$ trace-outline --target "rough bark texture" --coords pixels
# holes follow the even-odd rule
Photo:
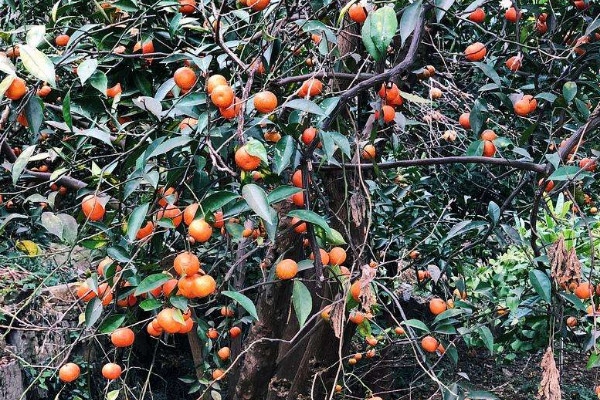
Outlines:
[[[11,359],[5,356],[0,358],[0,400],[15,400],[19,398],[23,392],[24,388],[23,387],[20,367],[17,360]]]

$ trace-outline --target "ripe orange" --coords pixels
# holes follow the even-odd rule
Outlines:
[[[470,121],[470,113],[462,113],[459,118],[459,124],[465,129],[469,129],[471,128]]]
[[[355,301],[359,301],[360,294],[361,292],[361,288],[360,281],[357,280],[351,285],[350,292]]]
[[[435,298],[430,301],[429,306],[430,311],[435,315],[441,314],[442,312],[446,311],[447,307],[447,305],[445,301],[439,298]]]
[[[26,84],[24,80],[18,77],[15,77],[4,94],[8,99],[13,100],[18,100],[22,98],[25,94],[27,90]]]
[[[311,144],[317,135],[317,131],[318,130],[313,127],[309,127],[304,130],[301,137],[302,142],[307,146]]]
[[[235,314],[233,309],[229,307],[225,306],[223,306],[220,311],[221,315],[224,317],[233,317]]]
[[[170,219],[173,225],[177,228],[181,223],[183,218],[181,210],[177,206],[170,204],[163,208],[158,211],[156,216],[157,220],[166,219]]]
[[[117,347],[126,347],[132,345],[135,339],[135,335],[133,331],[129,328],[119,328],[111,333],[111,342]]]
[[[395,111],[393,107],[388,105],[383,105],[381,111],[382,109],[383,115],[383,119],[385,123],[389,123],[393,121],[395,117]],[[379,120],[380,114],[379,110],[375,110],[375,118]]]
[[[478,61],[482,60],[485,56],[487,52],[485,45],[479,42],[477,42],[470,45],[465,49],[464,53],[467,60],[472,61]]]
[[[140,42],[138,42],[134,45],[133,52],[137,52],[141,49],[143,54],[153,53],[154,51],[154,46],[152,40],[146,40],[143,44]]]
[[[233,119],[237,116],[238,116],[241,111],[242,105],[242,101],[239,97],[235,97],[233,104],[232,104],[225,108],[219,108],[220,113],[224,118],[229,120]]]
[[[91,221],[99,221],[104,217],[105,211],[104,207],[99,200],[99,198],[93,195],[87,195],[82,201],[81,205],[83,214]]]
[[[365,7],[359,4],[353,4],[348,11],[348,14],[351,20],[357,23],[361,24],[366,20],[367,16],[367,11]]]
[[[207,331],[207,337],[214,340],[215,339],[217,339],[219,335],[217,330],[213,328],[209,328]]]
[[[322,82],[315,78],[311,78],[305,81],[304,81],[301,87],[298,92],[298,96],[303,97],[313,97],[318,95],[322,92],[323,86]]]
[[[227,85],[219,85],[213,89],[210,95],[211,100],[216,107],[222,108],[226,108],[230,106],[233,102],[235,97],[233,89]]]
[[[366,160],[373,160],[376,156],[376,151],[375,147],[371,144],[366,144],[368,145],[365,145],[361,154],[361,157]]]
[[[356,364],[358,360],[354,357],[353,357],[349,359],[348,362],[350,365],[354,365]]]
[[[246,146],[242,146],[236,151],[235,155],[235,159],[236,165],[240,168],[245,171],[251,171],[255,169],[259,166],[261,161],[259,157],[249,154],[247,150]]]
[[[229,331],[231,338],[235,338],[241,334],[241,328],[237,327],[232,327]]]
[[[228,83],[226,79],[221,75],[216,74],[208,78],[207,83],[207,91],[209,95],[212,94],[213,90],[218,86],[224,85],[228,87]]]
[[[156,321],[157,320],[153,320],[152,322],[147,325],[146,330],[149,335],[155,337],[159,336],[163,331],[162,328],[158,329],[154,326],[154,321]]]
[[[28,127],[29,125],[28,121],[27,120],[26,116],[23,112],[19,114],[17,118],[17,121],[20,125],[24,127]],[[42,172],[46,172],[42,170],[44,166],[45,167],[46,171],[48,167],[44,165],[39,168],[39,170]]]
[[[172,292],[175,288],[177,286],[178,280],[176,279],[170,279],[162,285],[162,290],[164,294],[166,297],[170,296]]]
[[[346,258],[346,253],[344,249],[340,247],[335,247],[331,249],[329,253],[329,257],[330,265],[341,265],[345,262]]]
[[[196,215],[199,205],[198,203],[192,203],[184,209],[184,213],[183,217],[185,225],[190,225],[193,221]]]
[[[438,347],[439,344],[437,340],[431,336],[427,336],[422,339],[421,344],[422,348],[426,351],[432,353],[436,351]]]
[[[272,92],[268,91],[263,91],[256,94],[254,98],[254,106],[257,111],[263,113],[270,113],[276,109],[278,102],[277,98]]]
[[[220,349],[219,349],[217,353],[219,358],[224,361],[229,359],[231,352],[229,348],[230,347],[224,347]]]
[[[105,378],[110,380],[114,380],[119,378],[122,372],[122,368],[117,364],[113,363],[106,363],[102,368],[102,374]]]
[[[195,274],[199,271],[200,267],[200,263],[198,257],[192,253],[186,251],[178,254],[174,260],[174,268],[176,272],[180,275],[191,275]]]
[[[60,35],[55,38],[55,44],[60,47],[63,47],[67,45],[70,39],[70,36],[65,34],[61,34],[63,35]]]
[[[198,219],[192,221],[189,226],[189,235],[197,241],[202,243],[208,241],[212,234],[212,227],[203,219]]]
[[[517,22],[521,15],[521,13],[519,10],[518,14],[516,10],[514,7],[510,7],[510,8],[506,10],[505,15],[506,20],[507,20],[510,22]]]
[[[358,325],[362,323],[364,321],[365,317],[363,313],[361,312],[353,311],[350,315],[349,320],[354,323]]]
[[[581,282],[577,287],[574,292],[577,297],[581,299],[587,299],[591,297],[593,292],[593,286],[588,282]]]
[[[303,188],[303,182],[302,171],[300,170],[296,170],[292,176],[292,182],[294,186],[301,188]]]
[[[494,143],[491,141],[487,141],[487,139],[484,143],[483,156],[488,157],[492,157],[495,155],[496,149]]]
[[[405,334],[405,330],[401,327],[399,326],[395,328],[394,331],[396,334],[401,335]]]
[[[400,93],[398,93],[398,95],[394,98],[386,101],[388,105],[393,106],[401,106],[403,103],[403,99]]]
[[[179,279],[177,284],[178,290],[178,294],[190,299],[195,297],[194,290],[194,284],[196,279],[200,277],[199,273],[192,275],[188,275],[184,276]]]
[[[139,229],[136,235],[136,240],[140,240],[144,239],[153,233],[154,229],[154,223],[151,221],[147,221],[147,222],[144,226]]]
[[[293,260],[289,259],[285,259],[281,261],[276,265],[275,273],[278,278],[282,280],[287,280],[291,279],[295,277],[298,271],[298,267],[297,263]]]
[[[319,249],[320,256],[322,264],[324,265],[328,265],[329,263],[329,255],[325,250],[321,249]],[[311,253],[309,258],[312,260],[316,259],[315,258],[313,253]]]
[[[302,192],[298,192],[291,196],[292,201],[295,205],[299,207],[303,207],[304,205],[304,193]]]
[[[472,12],[469,16],[468,19],[476,23],[482,23],[486,20],[485,19],[486,16],[484,11],[482,8],[478,8]]]
[[[584,158],[579,161],[579,167],[584,170],[592,172],[594,172],[596,168],[596,162],[593,160],[589,158]]]
[[[517,115],[521,116],[525,116],[529,114],[530,112],[530,106],[528,101],[524,99],[521,99],[514,104],[514,110]]]
[[[182,323],[174,319],[175,309],[171,308],[165,308],[159,312],[156,318],[159,325],[165,332],[173,334],[179,332],[183,325]]]
[[[43,85],[42,87],[37,90],[37,95],[41,97],[45,97],[49,95],[51,92],[51,87],[46,85]]]
[[[104,259],[100,261],[97,268],[97,272],[99,276],[104,276],[104,268],[113,262],[115,260],[113,260],[109,257],[105,257]],[[122,267],[118,266],[116,267],[116,271],[120,271]]]
[[[194,324],[194,321],[190,318],[186,319],[184,319],[184,324],[183,324],[178,332],[178,333],[183,334],[190,332],[193,328]]]
[[[291,226],[295,226],[294,231],[297,233],[301,233],[306,232],[307,228],[307,226],[305,222],[303,222],[296,226],[295,225],[302,221],[299,218],[295,217],[293,217],[291,221]]]
[[[195,297],[202,298],[206,297],[214,293],[216,289],[216,281],[209,275],[203,275],[195,278],[193,285],[193,294]]]
[[[77,379],[80,375],[80,368],[77,364],[73,363],[67,363],[62,366],[59,370],[59,379],[64,382],[71,382]]]
[[[191,68],[187,67],[178,68],[174,74],[174,79],[175,83],[178,87],[182,89],[187,90],[191,89],[195,85],[196,79],[196,74]]]
[[[517,56],[511,56],[506,62],[506,67],[510,70],[514,72],[519,70],[522,64],[522,60],[521,57]]]
[[[213,215],[214,222],[213,223],[213,227],[218,228],[222,228],[224,225],[223,212],[221,211],[216,211]]]
[[[191,14],[195,12],[196,8],[196,1],[194,0],[179,0],[179,12],[183,14]]]
[[[113,87],[107,89],[106,91],[106,95],[113,98],[121,94],[122,92],[122,88],[120,83],[116,83]]]
[[[225,372],[221,369],[217,368],[218,369],[213,370],[212,375],[213,380],[219,380],[224,376]]]
[[[567,326],[571,327],[575,327],[577,324],[577,320],[576,318],[571,316],[572,317],[568,317],[566,322]]]
[[[434,100],[436,100],[442,97],[443,96],[443,92],[438,88],[431,88],[430,91],[430,97]]]
[[[378,341],[375,337],[371,336],[367,336],[365,340],[366,340],[366,343],[370,346],[376,346],[378,342]]]
[[[481,140],[493,141],[494,140],[498,137],[497,136],[493,130],[487,129],[483,131],[481,135]]]

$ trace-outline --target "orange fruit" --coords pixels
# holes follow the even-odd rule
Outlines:
[[[304,130],[301,137],[302,142],[307,146],[311,144],[317,135],[317,131],[318,130],[313,127],[309,127]]]
[[[307,226],[305,222],[303,222],[296,226],[296,224],[302,221],[299,218],[295,217],[293,217],[291,221],[291,226],[295,226],[293,230],[297,233],[301,233],[306,232],[307,228]]]
[[[519,70],[522,64],[522,60],[521,57],[517,56],[511,56],[506,62],[506,67],[510,70],[514,72]]]
[[[370,346],[376,346],[378,342],[378,341],[375,337],[371,336],[367,336],[369,337],[366,337],[366,343]]]
[[[189,226],[189,235],[197,241],[202,243],[208,241],[212,234],[212,227],[203,219],[196,219],[191,222]]]
[[[494,140],[498,137],[497,136],[493,130],[487,129],[483,131],[481,135],[481,140],[493,141]]]
[[[477,23],[481,23],[485,21],[485,17],[486,17],[484,10],[481,8],[477,8],[477,9],[470,13],[469,17],[467,18],[472,21]]]
[[[132,345],[135,339],[135,335],[133,331],[129,328],[119,328],[111,333],[111,342],[117,347],[126,347]]]
[[[367,11],[365,7],[359,4],[353,4],[348,11],[348,14],[351,20],[357,23],[361,24],[366,20],[367,16]]]
[[[439,344],[437,340],[431,336],[427,336],[422,339],[421,344],[422,348],[426,351],[432,353],[436,351],[438,347]]]
[[[483,156],[488,157],[493,157],[495,154],[496,150],[495,146],[492,141],[487,141],[487,139],[484,143]]]
[[[210,95],[211,100],[216,107],[222,108],[226,108],[230,106],[233,102],[235,97],[233,89],[227,85],[219,85],[213,89]]]
[[[366,144],[368,145],[365,145],[361,154],[361,157],[366,160],[373,160],[376,156],[376,151],[375,147],[371,144]]]
[[[119,82],[112,87],[107,89],[106,91],[106,95],[113,98],[121,94],[122,92],[121,84]]]
[[[223,306],[220,311],[221,315],[224,317],[232,317],[236,314],[234,314],[234,310],[229,307]]]
[[[525,116],[529,114],[530,112],[530,107],[529,103],[530,102],[525,99],[521,99],[514,104],[514,110],[517,115],[521,116]]]
[[[213,215],[214,222],[213,223],[213,227],[218,228],[222,228],[224,225],[223,211],[216,211]]]
[[[154,46],[152,40],[146,40],[143,44],[140,42],[138,42],[134,45],[133,52],[137,52],[141,49],[143,54],[153,53],[154,51]]]
[[[275,131],[268,131],[270,132],[265,132],[263,136],[266,141],[275,143],[279,142],[280,139],[281,141],[281,135],[279,132]]]
[[[295,277],[298,271],[298,267],[297,263],[293,260],[289,259],[285,259],[281,261],[276,265],[275,273],[278,278],[282,280],[287,280],[291,279]]]
[[[405,330],[401,327],[399,326],[395,328],[394,331],[396,334],[401,335],[405,334]]]
[[[55,38],[55,44],[60,47],[63,47],[67,45],[70,39],[70,36],[65,34],[61,34],[63,35],[60,35]]]
[[[119,378],[122,372],[122,368],[117,364],[115,363],[106,363],[102,368],[102,374],[105,378],[110,380],[114,380]]]
[[[232,327],[229,331],[231,338],[235,338],[239,336],[241,333],[241,328],[237,327]]]
[[[222,369],[216,368],[218,369],[213,370],[212,375],[213,380],[220,380],[225,374],[225,373]]]
[[[80,368],[77,364],[73,363],[67,363],[62,366],[59,370],[59,379],[64,382],[71,382],[77,379],[80,375]]]
[[[174,268],[176,272],[180,275],[192,275],[198,273],[200,267],[200,263],[198,257],[192,253],[186,251],[178,254],[174,260]]]
[[[98,275],[100,276],[104,276],[104,268],[110,264],[113,263],[114,259],[113,261],[110,257],[106,257],[98,264],[97,271]],[[116,271],[120,271],[122,267],[118,266],[116,267]]]
[[[180,88],[184,90],[188,90],[192,88],[195,84],[196,80],[196,74],[191,68],[187,67],[181,67],[175,71],[174,76],[174,80],[176,85]]]
[[[229,348],[230,347],[224,347],[220,349],[219,349],[217,353],[219,358],[224,361],[229,359],[231,352]]]
[[[173,204],[170,204],[163,208],[158,211],[156,216],[157,220],[166,219],[170,219],[173,225],[177,228],[181,223],[183,218],[181,210]]]
[[[592,172],[594,172],[596,167],[596,162],[593,160],[589,158],[584,158],[579,161],[579,167],[584,170]]]
[[[96,297],[96,293],[93,291],[91,289],[86,282],[82,282],[78,285],[77,292],[77,297],[81,300],[85,302],[87,302]]]
[[[308,94],[308,97],[313,97],[322,93],[323,85],[321,81],[315,78],[311,78],[305,81],[304,81],[301,87],[298,92],[298,96],[302,97],[306,97]]]
[[[254,106],[257,111],[263,113],[270,113],[276,109],[278,103],[277,98],[272,92],[268,91],[263,91],[256,94],[254,98]]]
[[[81,205],[83,214],[91,221],[99,221],[104,217],[105,211],[104,207],[101,203],[98,197],[94,195],[87,195],[82,201]]]
[[[269,4],[271,0],[247,0],[247,6],[249,6],[255,11],[261,11],[266,8]]]
[[[429,306],[430,311],[435,315],[438,315],[447,310],[447,305],[445,301],[439,298],[435,298],[430,301]]]
[[[172,204],[174,204],[178,199],[178,194],[173,187],[170,187],[165,190],[164,188],[159,188],[158,193],[160,196],[158,200],[158,204],[162,207],[164,207],[171,203]]]
[[[351,285],[350,292],[355,301],[359,301],[359,299],[361,292],[361,286],[360,281],[357,280]]]
[[[235,155],[235,159],[236,165],[240,168],[245,171],[251,171],[255,169],[259,166],[261,161],[259,157],[249,154],[247,150],[246,146],[242,146],[236,151]]]
[[[487,52],[485,45],[480,42],[477,42],[470,45],[465,49],[464,53],[467,60],[472,61],[478,61],[482,60],[485,56]]]
[[[395,111],[393,107],[388,105],[383,105],[382,107],[383,119],[385,123],[389,123],[393,121],[395,117]],[[379,110],[375,110],[375,118],[378,119],[380,118],[380,114]]]
[[[194,324],[194,321],[190,318],[186,319],[185,320],[185,321],[178,332],[178,333],[183,334],[190,332],[193,328]]]
[[[165,308],[159,312],[156,318],[159,325],[165,332],[173,334],[174,333],[178,333],[184,324],[174,319],[175,309],[171,308]]]
[[[189,226],[193,221],[196,215],[199,205],[198,203],[192,203],[184,209],[184,213],[183,217],[185,225]]]
[[[292,181],[293,185],[299,188],[303,188],[303,182],[302,171],[300,170],[296,170],[292,176]]]
[[[197,274],[192,275],[188,275],[184,276],[179,279],[177,284],[178,290],[178,294],[190,299],[195,297],[194,290],[194,286],[195,280],[201,275]]]
[[[235,97],[233,104],[232,104],[225,108],[219,108],[220,113],[224,118],[229,120],[233,119],[237,116],[238,116],[241,111],[242,105],[242,101],[239,97]]]
[[[574,292],[577,297],[581,299],[587,299],[591,297],[593,292],[593,286],[588,282],[583,282],[578,285]]]
[[[37,95],[43,98],[44,97],[48,96],[50,94],[52,90],[50,86],[44,85],[42,87],[37,90]]]
[[[350,315],[349,320],[354,323],[358,325],[362,323],[364,321],[365,317],[363,313],[361,312],[353,311]]]
[[[299,207],[303,207],[304,205],[304,193],[302,192],[298,192],[291,196],[292,201],[295,205]]]
[[[566,322],[567,326],[571,327],[575,327],[577,324],[577,320],[576,318],[571,316],[572,317],[568,317]]]
[[[507,20],[510,22],[517,22],[521,15],[521,11],[517,12],[515,8],[514,7],[510,7],[510,8],[506,10],[505,15],[506,20]]]
[[[470,113],[462,113],[459,118],[459,124],[465,129],[469,129],[471,128],[470,121]]]
[[[170,279],[162,285],[162,290],[165,296],[170,296],[172,292],[177,286],[178,280],[176,279]]]
[[[212,94],[213,90],[218,86],[224,85],[228,87],[228,83],[226,79],[221,75],[216,74],[209,77],[207,81],[207,91],[209,95]]]
[[[154,229],[154,223],[151,221],[147,221],[147,222],[144,226],[139,229],[136,235],[136,240],[141,240],[147,237],[153,233]]]
[[[156,337],[160,335],[163,331],[162,328],[158,329],[155,327],[153,323],[155,320],[153,322],[148,324],[146,328],[147,333],[151,336]]]
[[[343,248],[339,247],[335,247],[330,250],[329,255],[329,259],[330,265],[341,265],[345,262],[346,258],[346,252]]]
[[[191,14],[195,12],[196,8],[196,1],[194,0],[179,0],[179,12],[183,14]]]
[[[8,99],[13,100],[18,100],[22,98],[25,94],[27,90],[26,84],[24,80],[18,77],[15,77],[4,94]]]
[[[209,275],[202,275],[194,279],[193,292],[194,296],[199,298],[203,298],[208,296],[214,293],[216,289],[216,281]]]
[[[20,50],[18,45],[16,45],[9,47],[6,51],[6,53],[7,57],[12,58],[20,57]]]
[[[322,264],[324,265],[328,265],[329,263],[329,254],[324,250],[323,249],[319,249],[320,256]],[[312,253],[311,253],[309,258],[312,260],[316,259],[315,258],[314,254]]]

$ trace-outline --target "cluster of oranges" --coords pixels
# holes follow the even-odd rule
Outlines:
[[[395,83],[388,82],[381,85],[378,93],[383,102],[381,109],[381,114],[384,122],[389,123],[393,121],[395,117],[395,108],[400,106],[404,103],[399,89]],[[379,110],[375,110],[375,118],[379,119],[380,115]]]

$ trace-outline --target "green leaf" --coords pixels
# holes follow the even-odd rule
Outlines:
[[[141,309],[145,311],[149,311],[162,307],[162,302],[154,298],[149,298],[144,300],[139,304],[139,305]]]
[[[115,390],[108,392],[106,396],[106,400],[117,400],[119,395],[120,391],[118,388],[117,390]]]
[[[105,143],[110,146],[112,146],[111,138],[110,137],[110,133],[102,130],[98,128],[91,128],[86,130],[78,131],[75,136],[85,136],[99,140]]]
[[[480,327],[479,328],[479,333],[481,338],[492,355],[494,351],[494,339],[492,334],[490,330],[487,326],[482,326]]]
[[[44,120],[44,116],[42,102],[37,96],[32,96],[27,103],[25,110],[25,115],[29,125],[29,127],[34,134],[39,134],[40,128]]]
[[[34,48],[38,47],[40,43],[44,40],[44,36],[46,33],[46,29],[44,25],[33,25],[28,29],[26,37],[26,43],[30,46]]]
[[[476,141],[471,142],[465,154],[465,156],[482,156],[483,152],[484,145],[484,141],[480,140],[476,140]]]
[[[346,244],[346,243],[341,233],[336,230],[330,227],[329,231],[326,231],[326,242],[332,245],[341,245]]]
[[[318,115],[324,115],[324,111],[317,104],[310,100],[306,99],[294,99],[290,101],[283,104],[284,107],[290,108],[310,113]]]
[[[498,221],[500,214],[500,209],[498,205],[493,201],[489,201],[491,202],[488,205],[488,214],[493,222],[495,225]]]
[[[24,150],[22,152],[14,163],[11,171],[13,184],[14,186],[25,169],[27,164],[32,156],[36,149],[35,145],[28,147]]]
[[[294,139],[291,135],[286,135],[279,140],[275,147],[275,153],[273,161],[274,171],[278,176],[289,166],[292,157],[296,149],[296,143]]]
[[[577,89],[577,85],[575,82],[569,81],[564,84],[563,87],[562,92],[563,90],[563,96],[567,102],[568,103],[570,103],[575,97],[577,93],[578,87]]]
[[[402,323],[403,325],[412,327],[426,332],[430,332],[429,328],[421,321],[416,319],[410,319],[403,322]]]
[[[103,72],[99,71],[95,71],[89,79],[91,85],[99,91],[104,95],[106,95],[107,85],[108,81],[106,76]]]
[[[583,171],[577,166],[562,166],[553,172],[548,178],[548,180],[559,181],[572,180],[576,176],[580,179],[591,175],[588,171]]]
[[[91,326],[100,318],[103,309],[102,302],[98,297],[95,297],[89,301],[86,307],[85,314],[85,324],[87,328]]]
[[[82,62],[77,68],[77,74],[80,80],[82,85],[93,75],[96,70],[99,62],[95,59],[87,59]]]
[[[398,22],[393,7],[384,6],[369,14],[363,25],[361,32],[361,36],[366,49],[373,58],[378,61],[386,56],[387,48],[391,42],[398,26]],[[414,22],[413,27],[414,30]]]
[[[445,14],[448,10],[454,4],[455,0],[435,0],[434,2],[436,10],[435,9],[436,19],[438,23],[439,23],[444,16]]]
[[[186,311],[188,308],[188,299],[182,296],[173,296],[173,295],[169,298],[169,302],[175,307],[182,311]]]
[[[402,91],[399,91],[403,99],[408,101],[411,102],[419,104],[432,104],[432,101],[414,94]]]
[[[252,139],[251,138],[245,146],[247,152],[251,155],[260,158],[261,162],[268,163],[267,152],[262,142]]]
[[[287,199],[294,194],[300,192],[302,189],[292,186],[287,185],[279,186],[268,194],[267,197],[269,204],[277,203],[278,202]]]
[[[263,189],[255,184],[248,184],[242,187],[242,195],[244,199],[248,204],[251,209],[260,217],[268,223],[272,223],[271,213],[267,197]]]
[[[479,135],[483,127],[483,125],[487,117],[487,108],[480,99],[474,100],[473,106],[471,110],[469,119],[472,131],[475,135]]]
[[[183,136],[180,136],[166,140],[156,147],[146,158],[147,159],[161,155],[166,153],[174,149],[187,145],[192,139],[191,137]]]
[[[218,210],[232,201],[239,197],[239,195],[235,193],[227,191],[219,191],[211,194],[201,201],[203,212],[208,213],[213,212]]]
[[[300,328],[302,328],[306,322],[312,310],[312,297],[310,292],[306,286],[299,280],[294,280],[292,298],[294,308],[296,315],[298,319]]]
[[[232,291],[223,291],[222,294],[232,299],[241,305],[251,316],[257,320],[259,320],[255,305],[254,304],[251,299],[241,293],[236,292]]]
[[[492,66],[486,63],[478,62],[473,62],[474,65],[481,69],[488,78],[492,79],[492,81],[496,84],[500,86],[501,84],[501,80],[499,76],[495,70]]]
[[[115,314],[106,318],[99,327],[99,331],[104,334],[107,334],[112,332],[118,328],[122,325],[126,318],[126,314]]]
[[[138,296],[144,293],[146,293],[157,288],[169,280],[171,278],[167,274],[161,273],[157,273],[159,274],[154,274],[147,277],[138,285],[134,293],[134,296]]]
[[[529,271],[529,278],[530,282],[538,295],[543,298],[546,302],[551,303],[551,287],[552,285],[550,279],[546,273],[540,270],[535,269]]]
[[[127,225],[127,231],[128,237],[130,241],[134,241],[139,230],[142,226],[145,220],[149,207],[149,203],[144,203],[134,209],[129,218]]]
[[[325,219],[316,213],[310,210],[299,209],[297,210],[293,210],[288,213],[288,217],[296,217],[303,221],[311,223],[321,227],[328,233],[331,229]]]
[[[340,133],[335,131],[331,131],[329,132],[333,140],[338,147],[344,155],[346,155],[349,159],[351,156],[351,151],[349,142],[347,137]]]
[[[56,88],[54,63],[43,53],[34,47],[27,45],[20,45],[19,47],[21,59],[25,68],[35,77],[43,81],[47,82],[52,86]]]
[[[407,39],[412,33],[415,29],[416,25],[419,20],[419,16],[422,10],[422,0],[417,0],[405,8],[401,18],[400,24],[400,28],[401,42],[403,47]],[[397,27],[397,22],[394,26],[394,32]],[[395,20],[395,14],[392,8],[392,12]],[[385,50],[387,46],[391,41],[386,44]],[[392,35],[393,38],[393,32]]]

